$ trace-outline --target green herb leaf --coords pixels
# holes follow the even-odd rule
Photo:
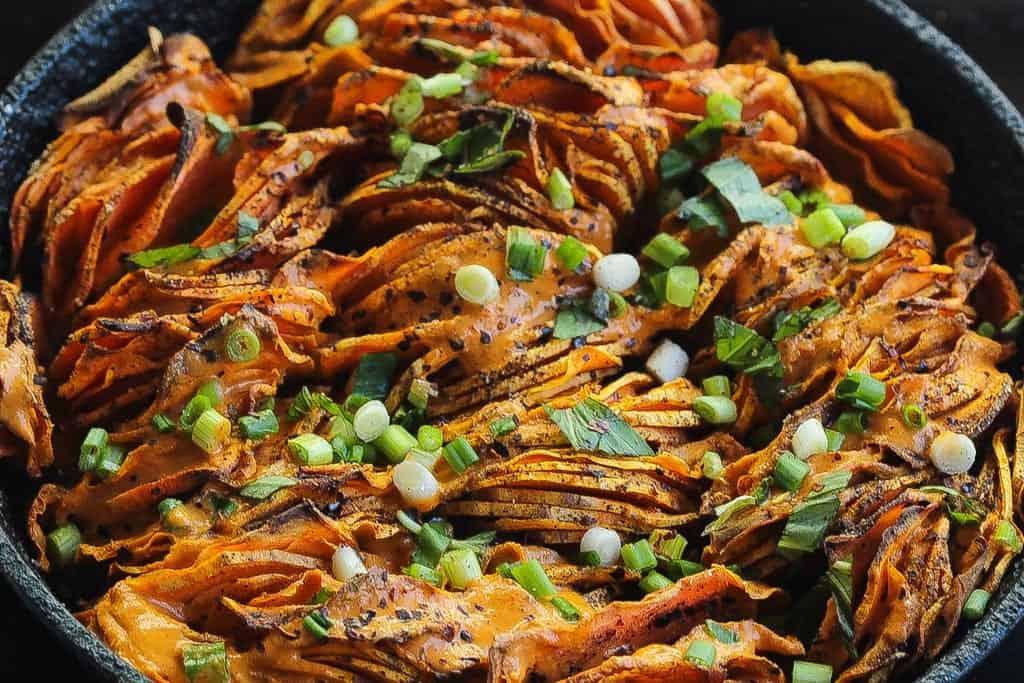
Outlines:
[[[706,197],[694,197],[686,200],[677,208],[677,217],[687,222],[688,226],[695,230],[714,229],[720,237],[724,238],[728,236],[729,232],[728,220],[720,201],[715,195]]]
[[[234,142],[235,136],[234,128],[220,115],[214,112],[206,113],[206,122],[218,135],[215,149],[215,153],[219,156],[225,154]]]
[[[378,183],[379,188],[395,189],[410,185],[418,181],[423,175],[429,164],[442,156],[441,152],[436,146],[415,142],[410,145],[400,166],[399,170]]]
[[[714,322],[714,337],[717,358],[728,366],[749,374],[765,374],[772,377],[782,377],[783,370],[779,353],[774,344],[750,329],[722,316],[716,316]]]
[[[518,150],[510,150],[491,154],[474,161],[462,164],[455,168],[453,172],[457,174],[470,174],[490,172],[504,167],[526,157],[525,153]]]
[[[838,561],[831,566],[826,574],[826,581],[835,602],[838,622],[848,648],[852,648],[854,640],[854,624],[852,604],[853,597],[852,576],[852,565],[850,560]]]
[[[592,314],[587,303],[574,300],[568,307],[558,311],[555,322],[553,336],[558,339],[571,339],[587,336],[605,329],[605,323]]]
[[[826,319],[835,315],[841,311],[841,306],[835,298],[829,298],[817,307],[806,306],[796,311],[790,312],[781,312],[774,318],[774,333],[771,341],[777,342],[797,334],[814,322]]]
[[[243,211],[240,211],[237,218],[238,224],[237,236],[239,239],[250,238],[258,232],[260,227],[260,223],[259,219]]]
[[[727,628],[715,621],[710,619],[706,619],[705,624],[705,631],[710,635],[720,642],[726,644],[733,644],[739,642],[739,637],[737,633]]]
[[[980,524],[988,512],[985,506],[978,501],[964,495],[960,492],[946,486],[922,486],[919,490],[923,492],[939,493],[943,494],[947,513],[951,520],[958,526],[967,526]]]
[[[734,157],[727,157],[711,164],[702,169],[701,173],[720,195],[733,209],[741,223],[760,223],[767,226],[792,224],[793,216],[779,199],[764,192],[754,171],[743,161]]]
[[[246,484],[239,490],[239,494],[244,497],[257,500],[262,500],[267,498],[282,489],[296,485],[298,481],[290,477],[277,475],[268,475],[259,478]]]
[[[620,416],[598,400],[589,396],[572,408],[558,410],[545,405],[544,409],[549,417],[559,428],[572,447],[578,450],[598,451],[612,455],[633,455],[637,456],[654,455],[654,451],[650,447]]]
[[[791,556],[813,552],[821,546],[825,534],[839,509],[839,501],[837,493],[849,483],[852,474],[848,471],[836,471],[825,475],[819,480],[817,490],[795,506],[788,519],[777,547],[783,554]]]
[[[398,355],[392,352],[365,353],[360,359],[354,374],[353,385],[353,393],[362,395],[370,399],[382,400],[387,396],[398,362]]]
[[[287,134],[287,128],[282,124],[276,121],[268,120],[255,124],[244,125],[238,127],[236,131],[243,132],[269,132],[283,134]]]
[[[203,250],[188,244],[180,244],[137,252],[129,256],[128,260],[138,267],[149,268],[172,265],[196,258]]]

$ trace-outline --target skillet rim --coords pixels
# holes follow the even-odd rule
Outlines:
[[[7,186],[16,187],[26,169],[22,158],[27,152],[32,159],[42,151],[29,133],[19,131],[18,123],[51,114],[30,111],[24,106],[41,88],[62,87],[55,69],[68,55],[103,34],[108,27],[133,16],[143,22],[147,9],[162,0],[99,0],[67,24],[30,59],[0,95],[0,201],[0,220],[5,226],[11,197]],[[109,680],[143,682],[149,680],[117,655],[84,627],[56,597],[26,552],[22,520],[10,520],[11,508],[6,489],[0,487],[0,574],[25,606],[84,668]],[[908,42],[901,49],[926,51],[955,72],[959,88],[989,111],[1012,138],[1017,158],[1024,160],[1024,118],[983,69],[952,40],[900,0],[861,0],[862,5],[902,31]],[[963,679],[1005,639],[1024,615],[1024,561],[1019,560],[1004,579],[983,618],[956,639],[914,683],[941,683]],[[234,0],[233,4],[242,7],[254,6],[254,0]],[[2,179],[3,172],[14,175],[12,180]]]

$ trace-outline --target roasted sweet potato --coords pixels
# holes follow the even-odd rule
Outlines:
[[[984,594],[995,591],[1024,544],[1024,397],[1009,373],[1024,315],[1018,286],[968,220],[949,205],[950,154],[914,125],[889,76],[858,62],[799,62],[765,29],[742,31],[723,49],[717,14],[702,0],[264,0],[222,73],[198,38],[151,33],[148,47],[98,88],[67,106],[60,133],[25,179],[11,206],[12,282],[0,281],[0,452],[42,480],[27,515],[42,570],[56,576],[81,620],[118,654],[154,681],[549,681],[553,683],[786,681],[796,659],[829,666],[833,681],[883,681],[915,674],[943,650]]]

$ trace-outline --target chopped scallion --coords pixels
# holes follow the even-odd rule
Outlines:
[[[928,423],[928,416],[920,405],[916,404],[907,404],[902,409],[902,417],[905,424],[909,427],[916,430],[922,429]]]
[[[686,659],[694,664],[703,668],[710,668],[714,665],[716,657],[716,649],[713,643],[702,639],[691,642],[685,655]]]
[[[495,420],[490,423],[489,428],[491,434],[494,438],[498,438],[514,432],[518,425],[515,416],[505,416]]]
[[[1005,545],[1015,553],[1021,552],[1022,548],[1022,541],[1020,535],[1014,525],[1010,522],[1006,520],[1000,520],[996,528],[994,539],[997,543],[1001,543]]]
[[[116,444],[109,444],[101,456],[95,470],[96,475],[102,479],[106,479],[115,474],[120,468],[125,458],[126,452],[125,448]]]
[[[63,567],[73,562],[77,555],[81,540],[81,533],[75,524],[69,522],[59,526],[49,533],[46,538],[47,557],[55,566]]]
[[[440,566],[441,570],[448,580],[449,585],[457,589],[462,590],[478,579],[482,577],[482,571],[476,553],[466,547],[449,551],[443,554],[440,559]]]
[[[833,670],[831,666],[823,664],[801,660],[798,660],[793,662],[792,679],[792,683],[831,683]]]
[[[555,596],[551,598],[551,605],[556,608],[562,617],[567,621],[571,623],[575,623],[580,619],[581,615],[578,609],[570,602],[565,598],[561,596]]]
[[[327,639],[329,635],[329,630],[332,624],[323,614],[321,611],[317,610],[307,615],[302,622],[305,629],[318,639],[323,640]]]
[[[657,567],[658,561],[652,547],[647,539],[641,539],[633,543],[625,544],[621,547],[621,554],[623,562],[628,569],[641,573],[648,571]]]
[[[570,236],[566,236],[555,250],[554,254],[561,264],[569,271],[575,271],[583,264],[587,257],[588,253],[586,247],[577,238]]]
[[[778,458],[773,473],[773,482],[779,487],[790,492],[795,492],[799,489],[811,469],[808,464],[789,451],[783,451]]]
[[[392,118],[400,127],[405,128],[423,113],[424,107],[423,94],[420,83],[421,79],[415,77],[407,80],[400,90],[392,99],[390,105],[390,113]]]
[[[437,396],[438,394],[436,385],[422,378],[417,378],[412,380],[407,397],[408,402],[414,407],[420,410],[426,410],[429,403],[430,398]]]
[[[328,441],[316,434],[306,433],[294,437],[288,440],[288,447],[295,459],[304,466],[316,466],[330,464],[333,460],[333,449]]]
[[[528,229],[517,226],[508,227],[506,239],[506,270],[510,278],[519,281],[530,281],[543,272],[548,248],[537,242]]]
[[[656,571],[651,571],[639,581],[639,588],[645,593],[652,593],[667,587],[673,585],[673,581]]]
[[[843,401],[852,407],[860,410],[877,411],[885,400],[886,396],[886,384],[866,373],[858,371],[849,371],[836,387],[835,395],[838,400]]]
[[[480,305],[486,305],[497,299],[500,293],[499,283],[493,274],[485,266],[475,264],[461,266],[455,274],[454,282],[455,288],[460,297],[472,303]]]
[[[479,456],[465,437],[460,436],[448,444],[443,447],[443,455],[446,461],[452,469],[458,474],[462,474],[470,466],[479,460]]]
[[[176,427],[174,422],[162,413],[157,413],[152,419],[152,425],[159,433],[170,433],[174,431]]]
[[[666,283],[665,300],[669,303],[678,307],[689,308],[693,303],[696,296],[700,281],[699,271],[695,268],[690,266],[674,266],[669,269]]]
[[[210,408],[204,411],[195,422],[191,434],[192,441],[205,452],[211,454],[219,452],[229,438],[231,430],[231,424],[229,420],[214,409]]]
[[[421,81],[420,88],[423,96],[435,98],[445,98],[461,93],[463,88],[463,79],[461,75],[457,73],[439,73]]]
[[[240,363],[253,361],[259,354],[261,350],[261,343],[259,337],[247,326],[239,326],[229,333],[225,342],[225,353],[232,362]]]
[[[964,605],[962,612],[965,619],[969,621],[976,621],[980,619],[986,610],[991,597],[990,593],[982,589],[975,589],[970,594]]]
[[[238,422],[240,432],[243,438],[253,440],[260,440],[279,431],[279,423],[276,415],[272,409],[266,409],[252,414],[240,417]]]
[[[866,413],[858,410],[849,410],[841,413],[837,419],[834,425],[837,430],[847,435],[854,434],[861,434],[865,432],[868,426]]]
[[[440,428],[430,425],[422,425],[417,432],[417,440],[420,448],[426,451],[435,451],[443,447],[443,433]]]
[[[674,237],[666,233],[659,233],[646,244],[641,253],[664,268],[670,268],[686,260],[689,256],[689,249]]]
[[[213,378],[203,383],[198,389],[196,395],[204,396],[209,400],[211,407],[215,408],[223,402],[224,392],[221,382],[217,378]]]
[[[731,424],[737,420],[737,407],[731,398],[723,396],[700,396],[693,401],[693,410],[706,422],[713,425]]]
[[[542,565],[535,559],[530,559],[512,564],[509,570],[513,579],[536,599],[545,599],[556,594],[557,590],[547,575]]]
[[[815,248],[819,248],[838,243],[842,240],[846,230],[842,222],[831,208],[822,208],[813,212],[801,222],[801,231],[808,243]]]
[[[330,47],[338,47],[351,44],[357,40],[359,36],[359,30],[355,21],[350,17],[346,15],[339,15],[332,20],[326,29],[324,35],[324,43]]]
[[[432,568],[422,564],[414,563],[403,569],[403,573],[411,577],[422,580],[436,586],[441,586],[443,582],[443,578],[441,573]]]
[[[80,455],[78,463],[79,470],[83,473],[95,470],[103,453],[107,449],[108,441],[108,433],[104,428],[93,427],[87,433],[80,447]]]
[[[884,221],[877,220],[864,223],[850,230],[843,239],[841,245],[843,253],[848,257],[855,260],[862,260],[870,258],[878,254],[890,244],[895,236],[895,229],[893,225]]]
[[[417,439],[398,423],[387,426],[381,435],[372,442],[385,456],[391,463],[400,463],[411,449],[419,445]]]
[[[554,168],[550,174],[547,184],[547,194],[553,208],[560,211],[572,209],[575,204],[572,185],[560,168]]]
[[[724,375],[715,375],[705,378],[702,382],[703,393],[708,396],[723,396],[727,397],[732,395],[730,379]]]
[[[191,432],[196,422],[203,413],[213,407],[208,398],[200,395],[196,395],[185,405],[179,418],[179,427],[182,431]]]

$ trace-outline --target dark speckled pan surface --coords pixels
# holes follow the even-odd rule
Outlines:
[[[918,126],[949,145],[958,165],[953,182],[954,202],[979,225],[983,237],[996,245],[1002,262],[1018,273],[1024,261],[1024,118],[969,57],[937,30],[899,2],[884,0],[715,0],[729,30],[758,25],[773,25],[783,45],[804,58],[862,59],[893,74]],[[0,224],[6,228],[10,199],[32,162],[55,135],[53,123],[61,105],[98,83],[145,45],[145,27],[151,23],[166,33],[191,30],[209,43],[218,57],[223,57],[258,2],[252,0],[104,0],[66,27],[30,62],[0,98]],[[146,680],[85,630],[51,592],[26,551],[22,502],[32,483],[5,469],[0,490],[0,572],[38,617],[86,668],[111,680],[130,681]],[[1001,641],[1024,614],[1024,564],[1016,563],[983,619],[958,637],[951,647],[917,679],[921,683],[937,683],[961,679]]]

